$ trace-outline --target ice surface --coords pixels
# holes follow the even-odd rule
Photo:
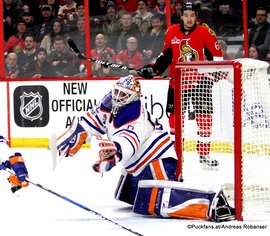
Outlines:
[[[242,222],[230,222],[218,224],[213,222],[209,222],[193,220],[169,219],[160,219],[152,217],[146,217],[133,213],[130,205],[114,200],[114,192],[120,173],[120,165],[103,175],[94,172],[90,166],[97,160],[88,149],[81,149],[79,153],[73,158],[65,159],[59,164],[54,172],[52,172],[52,163],[50,151],[45,149],[20,149],[26,161],[31,180],[42,185],[87,207],[109,219],[129,229],[142,235],[154,236],[199,234],[202,235],[227,235],[230,233],[253,233],[257,235],[269,235],[270,227],[270,221]],[[1,170],[0,175],[0,200],[1,204],[0,213],[0,236],[72,236],[107,235],[113,236],[132,235],[133,233],[105,220],[100,217],[33,185],[18,191],[18,194],[11,194],[8,182],[6,181],[7,173]],[[267,227],[264,229],[245,229],[252,226]]]

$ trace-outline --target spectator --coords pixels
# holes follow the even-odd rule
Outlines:
[[[24,72],[20,77],[29,78],[36,78],[51,77],[55,77],[56,75],[53,69],[47,60],[47,52],[45,48],[38,48],[36,51],[35,56],[36,54],[36,59],[32,61]]]
[[[48,61],[52,67],[55,72],[57,76],[62,76],[66,77],[71,76],[78,73],[79,72],[78,68],[77,59],[75,55],[68,49],[66,45],[66,41],[63,37],[59,36],[57,36],[54,41],[54,45],[55,51],[53,51],[49,54],[48,55]]]
[[[133,22],[132,15],[131,13],[124,13],[121,18],[120,23],[120,28],[113,33],[108,39],[108,46],[109,46],[115,49],[116,53],[120,52],[123,49],[125,49],[125,46],[127,39],[128,38],[132,36],[138,38],[139,34],[139,28],[136,23]]]
[[[54,16],[57,17],[57,16],[60,6],[63,6],[65,4],[65,0],[49,0],[45,1],[45,4],[47,4],[51,6],[52,7],[52,11]]]
[[[105,35],[101,34],[97,34],[95,38],[95,43],[96,47],[95,48],[91,50],[91,57],[95,59],[104,60],[110,62],[114,62],[115,58],[116,55],[114,50],[112,49],[113,48],[107,47],[107,41]],[[92,70],[93,76],[108,76],[110,73],[110,69],[112,68],[106,68],[97,63],[92,63]]]
[[[97,34],[102,33],[103,35],[103,23],[104,25],[103,19],[107,13],[107,0],[95,0],[97,1],[92,1],[96,3],[90,3],[94,9],[89,9],[91,17],[90,18],[90,27],[91,29],[90,34],[91,32],[90,39],[91,40],[90,44],[94,46],[90,48],[94,48],[95,42],[95,38]]]
[[[54,45],[53,43],[56,36],[62,36],[65,40],[69,38],[68,34],[67,33],[65,22],[61,19],[59,18],[55,18],[52,22],[52,31],[44,36],[41,42],[40,47],[44,48],[46,49],[48,54],[53,51],[55,50]]]
[[[81,18],[78,18],[77,23],[77,29],[73,31],[71,36],[77,47],[80,51],[81,53],[86,54],[86,35],[85,20]],[[79,72],[78,76],[86,76],[87,72],[87,65],[85,60],[79,59],[78,60],[78,65],[80,73]]]
[[[76,4],[75,0],[66,0],[65,3],[65,5],[61,6],[58,11],[57,17],[64,19],[64,21],[66,25],[68,28],[69,30],[70,23],[75,17],[76,19]]]
[[[137,2],[134,0],[124,0],[126,1],[120,0],[116,0],[116,4],[118,8],[119,12],[120,10],[120,15],[121,15],[126,12],[131,12],[131,13],[136,11],[137,9]]]
[[[215,9],[218,8],[218,0],[201,0],[202,4],[202,7],[207,7],[211,9]]]
[[[103,33],[108,37],[110,37],[113,33],[114,32],[118,29],[119,29],[120,25],[120,18],[118,14],[117,8],[114,2],[110,1],[109,1],[107,5],[107,13],[104,19],[103,24]]]
[[[22,14],[22,18],[26,23],[27,32],[25,33],[30,34],[34,35],[35,33],[35,26],[34,19],[32,13],[33,12],[27,11],[29,12],[25,12]]]
[[[153,8],[156,14],[165,15],[166,11],[166,0],[156,0],[154,5]]]
[[[245,57],[244,52],[244,47],[242,44],[238,49],[235,55],[235,58],[244,58]]]
[[[107,8],[108,0],[97,0],[97,2],[100,2],[96,5],[95,14],[95,15],[102,16],[106,15],[107,11]]]
[[[225,60],[231,60],[235,59],[235,58],[229,55],[227,49],[227,43],[223,40],[218,40],[218,43],[221,49],[224,61]]]
[[[9,52],[5,60],[5,78],[10,78],[12,79],[17,78],[18,72],[19,74],[19,69],[17,63],[17,54],[12,52],[10,54]]]
[[[140,26],[139,28],[139,32],[140,32],[137,38],[139,43],[138,47],[139,51],[143,52],[147,47],[149,43],[149,33],[150,29],[148,22],[145,22],[143,21]]]
[[[241,24],[242,26],[239,15],[230,5],[229,0],[220,0],[218,8],[213,10],[212,14],[212,18],[215,32],[219,36],[233,36],[238,35],[240,34]]]
[[[268,22],[267,21],[267,12],[266,8],[260,7],[256,9],[256,20],[257,24],[253,27],[251,29],[249,33],[249,46],[250,46],[254,45],[258,47],[263,58],[265,58],[267,53],[268,47],[270,43],[270,23]]]
[[[257,46],[253,45],[254,46],[250,46],[249,49],[249,58],[261,60],[263,60],[263,58],[260,53],[259,48]]]
[[[36,54],[36,43],[33,35],[26,35],[24,38],[24,49],[17,54],[18,58],[18,62],[19,70],[21,71],[25,71],[31,62],[35,60],[34,59]]]
[[[156,59],[160,53],[160,48],[162,48],[164,43],[165,34],[165,30],[163,27],[163,23],[162,16],[160,15],[154,15],[151,20],[151,30],[148,37],[148,43],[143,51],[144,59],[145,64],[154,63]]]
[[[127,49],[121,51],[117,54],[116,59],[117,57],[116,62],[120,64],[123,64],[131,68],[139,69],[140,68],[144,65],[144,62],[142,53],[138,51],[138,42],[136,38],[135,37],[131,37],[127,39],[126,45]],[[129,73],[129,71],[127,71],[126,74],[127,76]]]
[[[23,10],[23,12],[31,12],[31,13],[33,17],[34,22],[36,22],[40,16],[40,6],[43,4],[47,4],[47,1],[35,0],[17,0],[18,4],[19,2],[22,4],[20,4]]]
[[[52,21],[55,18],[53,14],[52,7],[49,5],[43,5],[40,7],[41,15],[40,20],[36,26],[35,29],[35,37],[38,43],[40,43],[45,35],[47,35],[50,31],[51,33],[52,25],[51,27]]]
[[[147,1],[145,0],[137,0],[137,13],[133,18],[133,20],[138,26],[139,27],[142,21],[147,22],[148,22],[148,26],[150,27],[151,23],[151,17],[154,15],[149,11],[148,10],[147,5]]]
[[[78,18],[77,23],[76,31],[75,29],[72,33],[72,38],[76,45],[80,51],[81,52],[85,54],[86,52],[86,27],[84,18]]]
[[[76,14],[72,20],[71,19],[70,26],[70,31],[77,30],[77,21],[82,19],[83,21],[85,18],[85,9],[84,2],[77,2],[76,7]]]
[[[17,22],[16,22],[18,17],[23,11],[23,9],[18,5],[16,1],[12,0],[4,0],[3,3],[3,15],[4,33],[4,40],[6,40],[7,41],[10,37],[16,33],[15,27]]]
[[[182,8],[183,0],[175,0],[173,4],[173,6],[174,12],[172,13],[171,20],[171,24],[177,24],[181,22],[181,10]]]
[[[22,6],[23,11],[26,12],[30,12],[30,8],[29,5],[26,4]]]
[[[202,7],[199,12],[200,24],[205,25],[207,25],[209,28],[214,29],[214,26],[212,18],[212,9],[207,7]]]
[[[23,20],[19,20],[17,23],[17,33],[16,33],[9,38],[6,44],[5,48],[5,52],[9,53],[12,52],[18,53],[19,52],[24,48],[24,37],[26,33],[27,28],[26,27],[26,22]]]

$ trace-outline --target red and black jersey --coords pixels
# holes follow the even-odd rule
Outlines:
[[[212,55],[214,61],[223,60],[222,53],[220,48],[216,37],[214,32],[209,28],[205,26],[199,25],[194,26],[193,30],[189,31],[185,31],[182,25],[176,24],[169,27],[165,35],[165,40],[164,47],[160,56],[157,61],[153,67],[157,74],[162,74],[170,64],[170,69],[169,74],[171,77],[175,77],[175,65],[177,62],[200,61],[205,60],[205,55],[204,50],[207,48]],[[170,86],[175,87],[172,80]]]

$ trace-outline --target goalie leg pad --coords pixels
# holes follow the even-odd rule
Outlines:
[[[118,200],[125,202],[132,205],[134,204],[136,194],[138,185],[139,179],[124,171],[123,172],[119,179],[117,187],[115,191],[115,199]]]
[[[218,192],[219,194],[220,187],[208,188],[207,186],[204,190],[200,190],[197,188],[192,188],[184,183],[180,182],[172,181],[145,180],[139,182],[139,186],[134,205],[133,210],[136,213],[146,215],[153,215],[163,217],[198,219],[210,220],[211,216],[212,204],[216,198]]]
[[[177,180],[177,178],[175,174],[177,166],[177,160],[173,158],[166,158],[159,160],[155,160],[150,163],[149,166],[144,169],[139,175],[135,176],[132,175],[128,173],[123,169],[122,175],[121,176],[119,180],[117,188],[115,192],[115,199],[126,202],[133,205],[136,195],[138,187],[139,181],[144,180]]]

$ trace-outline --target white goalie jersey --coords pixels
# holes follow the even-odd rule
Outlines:
[[[124,107],[114,116],[111,111],[112,107],[111,100],[111,93],[108,93],[98,105],[84,116],[81,124],[85,129],[93,135],[101,137],[106,134],[108,139],[111,141],[116,142],[121,146],[122,158],[120,162],[129,174],[136,176],[153,160],[155,160],[170,157],[176,158],[176,156],[173,144],[168,133],[164,131],[162,126],[157,119],[152,116],[144,107],[140,100],[131,103]]]

